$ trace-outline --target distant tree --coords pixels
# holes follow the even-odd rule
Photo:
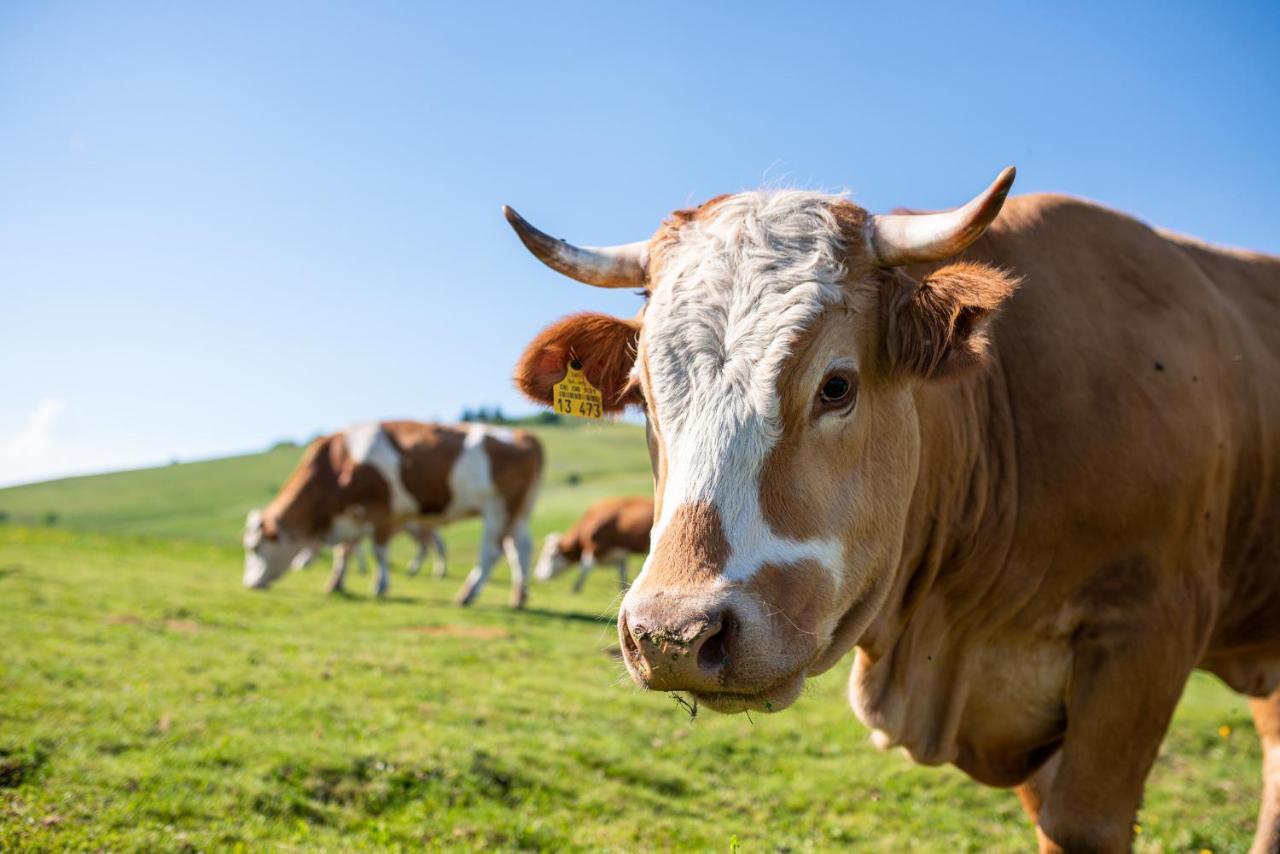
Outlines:
[[[565,483],[569,486],[578,486],[582,481],[582,477],[580,473],[576,472],[569,472],[565,478]]]
[[[284,449],[296,449],[298,445],[297,441],[288,438],[278,440],[270,446],[269,450],[274,451]]]
[[[46,526],[56,526],[59,522],[59,514],[55,511],[49,511],[44,514],[43,521]]]
[[[10,517],[9,512],[5,510],[0,510],[0,524],[4,523],[8,521]]]
[[[496,425],[507,425],[517,423],[515,420],[507,418],[500,407],[496,406],[492,408],[483,405],[475,408],[464,408],[459,419],[462,423],[482,423]]]

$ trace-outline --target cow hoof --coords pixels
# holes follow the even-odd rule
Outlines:
[[[510,606],[515,609],[524,609],[527,599],[527,594],[522,592],[512,596],[510,602]]]
[[[469,591],[461,593],[455,597],[454,602],[456,605],[464,607],[471,605],[475,597],[473,592]]]

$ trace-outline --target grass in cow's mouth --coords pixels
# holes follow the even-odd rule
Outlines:
[[[683,695],[679,693],[672,693],[670,695],[679,707],[685,710],[691,720],[696,719],[698,712],[698,702],[696,697],[691,697],[687,698]]]

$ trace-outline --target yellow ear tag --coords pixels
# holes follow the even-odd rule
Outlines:
[[[599,419],[603,415],[602,395],[583,374],[580,361],[572,360],[567,367],[565,377],[553,386],[553,405],[555,412],[584,418]]]

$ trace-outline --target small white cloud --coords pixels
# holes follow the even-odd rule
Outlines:
[[[52,434],[59,418],[66,407],[66,401],[60,398],[50,397],[39,400],[28,416],[24,428],[16,435],[0,438],[0,461],[29,464],[36,460],[42,460],[47,456],[52,445]]]

